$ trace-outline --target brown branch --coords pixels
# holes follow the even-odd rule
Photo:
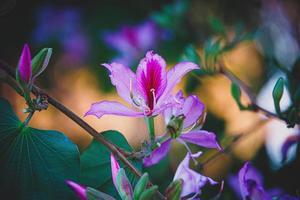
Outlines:
[[[54,98],[47,94],[46,92],[34,85],[33,85],[32,89],[32,93],[36,96],[40,95],[44,95],[47,96],[47,99],[50,104],[60,111],[77,124],[87,132],[94,137],[97,141],[101,143],[105,146],[128,167],[129,170],[138,177],[141,177],[141,173],[135,168],[125,156],[130,153],[126,152],[107,140],[92,127],[73,112],[66,107]],[[13,69],[7,64],[1,60],[0,61],[0,68],[4,70],[7,74],[14,78],[15,74]],[[160,198],[161,199],[166,199],[158,190],[157,194]],[[149,184],[151,186],[153,185],[150,181]]]

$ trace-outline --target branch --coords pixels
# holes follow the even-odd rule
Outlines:
[[[129,155],[131,153],[126,152],[107,140],[92,127],[73,112],[66,107],[54,98],[47,94],[46,92],[34,85],[33,84],[32,90],[31,92],[36,96],[40,95],[44,95],[46,96],[49,103],[57,109],[63,113],[77,124],[92,136],[99,142],[103,144],[105,146],[128,167],[129,170],[138,177],[141,177],[141,173],[135,168],[125,156]],[[9,75],[14,79],[15,79],[15,74],[13,69],[7,64],[1,60],[0,61],[0,68],[2,69]],[[161,199],[166,199],[158,190],[157,194],[160,198]],[[153,185],[149,180],[149,185],[151,186]]]

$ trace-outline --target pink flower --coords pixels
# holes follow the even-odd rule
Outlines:
[[[115,63],[107,64],[103,64],[110,72],[110,78],[112,83],[116,88],[119,95],[121,97],[130,105],[130,108],[116,101],[103,101],[92,104],[91,109],[84,115],[94,115],[99,118],[106,114],[110,114],[117,115],[134,117],[153,116],[157,115],[168,107],[172,106],[175,102],[171,94],[173,89],[178,83],[184,75],[192,70],[200,68],[196,64],[189,62],[180,62],[167,72],[166,67],[166,62],[162,57],[150,51],[146,53],[146,57],[141,60],[138,66],[136,73],[133,73],[131,69],[121,64]]]
[[[32,73],[31,59],[31,55],[30,50],[28,44],[25,44],[23,48],[21,56],[19,61],[18,68],[18,72],[21,79],[23,81],[26,83],[29,83],[31,79]]]
[[[208,148],[215,148],[220,150],[222,149],[218,143],[216,137],[214,133],[199,129],[201,128],[198,123],[199,119],[203,114],[205,106],[199,99],[196,95],[192,95],[186,98],[182,97],[182,93],[181,91],[177,93],[175,98],[178,103],[173,106],[168,108],[164,110],[165,123],[167,124],[167,129],[170,129],[170,135],[162,142],[158,148],[151,152],[150,156],[144,158],[143,162],[145,166],[149,166],[153,165],[157,163],[166,156],[170,148],[172,138],[176,138],[177,141],[185,145],[190,152],[190,150],[185,142],[191,143]]]

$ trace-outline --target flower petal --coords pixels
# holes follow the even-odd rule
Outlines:
[[[182,77],[192,70],[197,69],[199,69],[198,65],[194,64],[196,63],[188,62],[181,62],[176,65],[171,69],[167,72],[167,85],[164,91],[164,92],[158,101],[157,104],[160,104],[164,102],[166,98],[168,98],[170,94],[174,88],[180,81]]]
[[[67,180],[66,183],[76,194],[80,199],[81,200],[87,200],[86,187],[74,182],[70,180]]]
[[[154,54],[152,51],[148,51],[150,52],[147,52],[146,57],[141,60],[138,66],[136,74],[137,80],[137,86],[140,93],[143,97],[147,103],[148,106],[152,111],[156,102],[160,97],[163,93],[166,87],[167,81],[166,67],[166,63],[164,59],[160,56],[158,54]]]
[[[215,148],[221,150],[222,148],[218,143],[216,137],[216,136],[214,133],[203,130],[194,130],[184,134],[179,135],[180,139],[184,140],[187,142],[191,143],[208,148]]]
[[[191,169],[190,170],[189,163],[191,157],[195,157],[196,158],[200,156],[202,152],[197,152],[199,153],[193,154],[187,153],[185,157],[181,162],[178,167],[174,176],[173,181],[176,180],[182,179],[183,181],[181,196],[182,197],[186,196],[193,193],[197,194],[193,196],[196,196],[201,192],[200,189],[208,182],[212,184],[217,184],[217,182],[216,182],[211,179],[203,175]]]
[[[281,152],[282,156],[282,162],[285,162],[287,159],[288,150],[295,144],[299,142],[300,140],[300,135],[298,134],[296,135],[292,135],[288,137],[282,146]]]
[[[184,102],[182,111],[185,117],[183,127],[186,128],[195,124],[203,113],[205,106],[204,105],[197,96],[193,95],[191,95],[186,98]]]
[[[21,56],[19,62],[18,71],[21,78],[24,82],[29,83],[29,82],[31,78],[32,73],[31,62],[31,55],[29,47],[26,43],[23,48]]]
[[[118,163],[113,154],[110,155],[111,164],[111,168],[112,178],[115,188],[118,188],[117,184],[117,180],[116,180],[118,172],[120,168],[119,164]]]
[[[115,63],[108,64],[104,63],[103,66],[107,68],[110,72],[110,78],[112,83],[116,88],[119,96],[123,98],[126,101],[131,104],[132,102],[130,94],[131,92],[135,92],[136,90],[135,85],[136,87],[136,78],[135,74],[131,71],[131,69],[121,64]]]
[[[171,139],[169,139],[164,142],[160,144],[162,145],[151,152],[150,156],[144,158],[143,161],[144,166],[148,167],[153,165],[156,164],[168,154],[171,144]]]
[[[114,101],[100,101],[102,102],[93,103],[91,106],[90,110],[86,112],[87,113],[83,116],[92,115],[94,115],[99,118],[107,114],[123,116],[137,117],[141,117],[145,115],[141,112],[135,111],[129,108],[118,102]]]

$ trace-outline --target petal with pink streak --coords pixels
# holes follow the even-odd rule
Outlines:
[[[136,77],[134,73],[133,73],[131,69],[121,64],[116,63],[106,64],[106,63],[102,65],[107,68],[110,72],[110,78],[112,83],[116,88],[119,96],[123,98],[126,101],[131,104],[132,101],[130,95],[131,92],[136,92],[136,87],[135,89],[136,83]]]
[[[144,166],[148,167],[153,165],[156,164],[167,155],[170,149],[171,143],[171,139],[169,139],[164,142],[160,144],[162,145],[151,152],[150,156],[144,158],[143,161]]]
[[[205,108],[204,104],[200,101],[198,97],[194,95],[191,95],[185,99],[183,106],[182,111],[185,117],[183,127],[186,128],[195,124],[200,117],[202,115]]]
[[[142,117],[145,115],[141,112],[139,112],[129,108],[118,102],[114,101],[103,101],[95,103],[92,104],[90,109],[86,112],[85,116],[89,115],[93,115],[99,118],[100,118],[104,115],[110,114],[111,115],[125,116],[134,117]]]
[[[182,134],[178,137],[181,137],[179,138],[187,142],[201,146],[208,148],[215,148],[220,150],[222,149],[218,143],[216,137],[216,136],[214,133],[203,130],[194,130],[187,133],[183,134]]]
[[[159,104],[164,102],[167,97],[168,99],[168,97],[174,88],[180,81],[184,75],[185,75],[189,72],[195,69],[199,69],[198,65],[194,64],[196,63],[188,62],[180,62],[167,72],[167,85],[164,91],[164,92],[160,98],[157,103]]]
[[[116,180],[118,172],[119,171],[120,167],[116,159],[112,153],[110,156],[111,164],[111,168],[112,178],[115,188],[118,188],[117,184],[117,180]]]
[[[147,104],[151,111],[153,109],[156,102],[160,97],[164,91],[166,87],[167,81],[166,76],[167,78],[166,69],[166,63],[164,59],[160,56],[158,54],[154,54],[152,51],[148,51],[150,52],[147,52],[146,57],[141,60],[138,66],[136,74],[137,80],[137,85],[139,92],[143,97],[147,103]]]

